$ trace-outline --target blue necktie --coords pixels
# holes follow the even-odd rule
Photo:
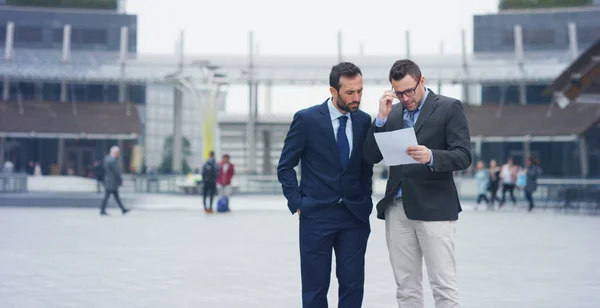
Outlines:
[[[349,145],[346,133],[346,126],[348,118],[347,116],[339,116],[340,125],[338,129],[337,136],[337,144],[339,151],[341,163],[344,170],[347,166],[349,161],[349,156],[350,152]]]
[[[412,127],[414,127],[415,121],[415,115],[417,110],[413,111],[414,112],[407,111],[408,115],[408,118],[405,118],[405,128]]]
[[[415,116],[418,109],[416,110],[411,112],[407,110],[406,109],[407,115],[403,115],[404,128],[414,127],[415,121]],[[402,188],[399,188],[399,189],[395,195],[395,198],[401,197],[402,195]]]

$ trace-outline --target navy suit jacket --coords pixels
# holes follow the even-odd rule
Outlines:
[[[351,114],[353,134],[353,147],[347,169],[342,169],[339,153],[328,108],[327,101],[322,104],[298,111],[294,116],[284,143],[277,170],[278,180],[282,185],[283,193],[287,200],[289,209],[294,214],[299,208],[303,216],[315,218],[322,217],[332,213],[331,209],[341,200],[358,219],[368,223],[373,206],[371,197],[372,193],[372,185],[373,165],[363,159],[363,145],[370,127],[371,117],[366,113],[360,110]],[[301,163],[301,180],[299,185],[294,167]]]

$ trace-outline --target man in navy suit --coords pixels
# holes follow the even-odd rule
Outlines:
[[[370,127],[371,117],[359,109],[363,86],[362,73],[355,64],[344,62],[333,66],[329,77],[331,97],[322,104],[298,111],[294,116],[282,150],[277,172],[290,212],[299,214],[302,291],[303,307],[318,308],[327,307],[327,294],[330,282],[333,248],[336,256],[336,274],[339,285],[339,308],[361,307],[364,290],[364,258],[370,230],[369,217],[373,207],[372,198],[372,184],[373,166],[362,159],[362,148]],[[301,161],[301,180],[299,185],[294,167]]]

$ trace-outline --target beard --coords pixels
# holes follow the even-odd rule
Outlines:
[[[356,101],[348,102],[344,101],[339,95],[336,101],[337,106],[342,110],[343,110],[350,113],[354,113],[358,111],[360,105],[360,101]]]

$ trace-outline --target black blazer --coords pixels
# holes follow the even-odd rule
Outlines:
[[[400,187],[402,188],[402,201],[407,217],[412,220],[431,221],[438,221],[457,220],[461,208],[453,177],[453,171],[463,170],[469,167],[472,161],[470,149],[470,135],[467,121],[462,104],[459,100],[435,94],[431,89],[423,106],[414,127],[419,145],[424,145],[432,151],[434,164],[433,169],[424,164],[413,164],[394,166],[390,167],[385,196],[377,205],[377,217],[385,220],[385,211],[388,205],[392,203],[394,196]],[[394,105],[385,125],[380,128],[375,126],[375,120],[371,126],[363,150],[364,157],[367,162],[374,164],[380,162],[383,158],[375,139],[374,133],[392,131],[403,128],[403,105],[399,103]]]

